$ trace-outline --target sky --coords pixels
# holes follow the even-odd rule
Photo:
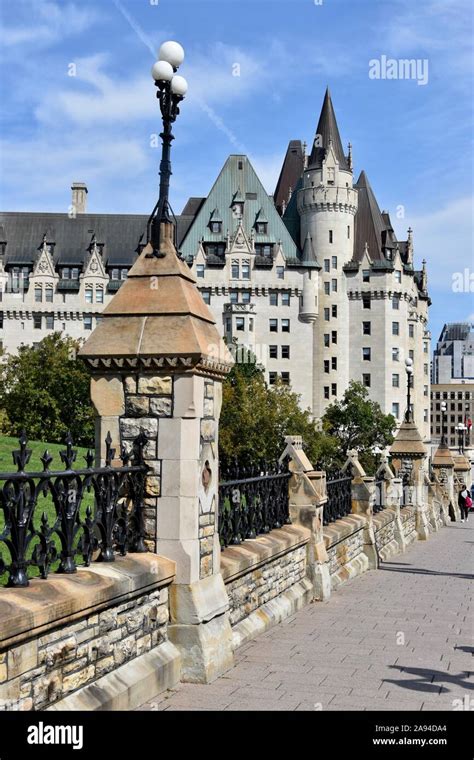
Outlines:
[[[160,114],[150,70],[162,40],[180,40],[187,54],[179,73],[187,78],[190,88],[174,128],[171,204],[178,214],[189,196],[206,196],[229,153],[247,153],[267,191],[272,194],[289,140],[300,139],[312,144],[326,86],[330,87],[343,144],[352,143],[355,177],[364,168],[381,207],[390,212],[398,238],[405,239],[408,226],[414,228],[415,266],[426,258],[431,298],[430,325],[435,342],[445,321],[474,321],[473,194],[473,94],[472,0],[137,0],[0,0],[0,94],[3,106],[0,121],[0,208],[5,211],[68,211],[72,181],[87,183],[90,212],[150,213],[157,198],[158,183]],[[398,60],[417,60],[418,75],[410,78],[372,78],[383,59],[396,61],[391,73],[400,74]]]

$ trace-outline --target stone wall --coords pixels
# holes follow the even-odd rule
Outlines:
[[[396,516],[395,509],[391,508],[386,508],[373,516],[373,521],[375,541],[378,554],[381,560],[387,560],[391,557],[399,553],[400,548],[396,538]]]
[[[416,521],[416,510],[414,506],[408,506],[400,509],[400,515],[402,524],[402,528],[405,539],[407,545],[417,540]]]
[[[230,608],[230,617],[233,628],[234,647],[238,646],[248,639],[286,617],[311,599],[312,593],[312,583],[308,580],[307,549],[311,531],[299,526],[286,526],[251,540],[247,540],[240,545],[227,547],[221,554],[221,570],[226,586]]]
[[[335,588],[346,580],[366,571],[368,567],[368,558],[364,550],[364,529],[366,525],[366,517],[352,514],[324,528],[323,533],[328,559],[331,582],[331,589]]]
[[[118,698],[130,706],[134,695],[111,691],[108,676],[124,674],[123,682],[127,681],[127,664],[131,662],[143,664],[142,659],[153,651],[164,664],[163,688],[179,680],[179,655],[167,638],[167,626],[169,618],[168,587],[172,580],[173,562],[151,555],[134,555],[141,558],[137,561],[130,557],[116,560],[113,565],[79,569],[75,576],[51,576],[48,581],[35,580],[25,589],[2,589],[0,635],[0,710],[40,710],[55,704],[67,709],[72,698],[86,710],[92,693],[96,705],[109,702],[114,707]]]

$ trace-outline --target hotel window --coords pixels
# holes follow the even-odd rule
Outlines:
[[[327,170],[327,181],[329,185],[334,185],[335,181],[335,168],[333,167],[328,167]]]
[[[329,295],[330,293],[330,283],[328,282],[324,282],[324,293],[325,295]]]
[[[226,318],[226,330],[227,332],[231,332],[232,327],[232,323],[231,318]]]
[[[332,383],[331,386],[331,394],[334,396],[338,395],[337,394],[337,385],[336,383]]]
[[[333,292],[337,292],[337,279],[332,279],[331,283],[332,289]]]
[[[33,317],[33,325],[34,329],[41,329],[42,327],[42,316],[40,315],[35,314]]]
[[[270,319],[269,322],[269,331],[272,332],[278,332],[278,320],[276,319]]]
[[[239,331],[244,331],[245,327],[245,319],[242,317],[236,317],[236,330]]]
[[[425,408],[424,411],[424,422],[428,422],[428,409]]]
[[[363,321],[362,326],[362,331],[364,335],[371,335],[371,322],[369,321]]]
[[[369,347],[363,347],[362,350],[362,355],[363,361],[371,361],[371,348]]]
[[[274,372],[269,372],[269,384],[272,385],[276,383],[277,377],[277,373],[273,371]]]
[[[270,306],[277,306],[278,304],[278,293],[276,292],[270,292],[269,296],[269,300]]]
[[[397,347],[392,347],[392,361],[399,361],[399,348]]]
[[[331,259],[331,263],[332,269],[337,269],[337,256],[332,256]]]
[[[331,334],[331,340],[333,344],[337,344],[337,331],[332,331]]]
[[[329,399],[330,397],[330,391],[329,386],[324,386],[324,399]]]
[[[282,319],[281,322],[281,328],[282,332],[290,332],[290,320],[288,319]]]
[[[247,263],[242,263],[242,279],[250,279],[250,265]]]
[[[96,302],[100,304],[104,304],[104,291],[102,287],[97,287],[96,290]]]
[[[329,348],[330,344],[330,335],[328,334],[324,334],[324,346],[327,348]]]
[[[284,279],[285,268],[282,266],[277,266],[276,269],[276,275],[278,279]]]
[[[270,345],[269,348],[269,358],[273,359],[277,359],[278,357],[278,346],[276,345]]]
[[[288,345],[284,345],[282,346],[281,347],[281,358],[284,359],[290,359],[290,346]]]
[[[257,234],[267,234],[267,230],[268,224],[267,222],[257,222],[256,225],[256,230]]]
[[[424,385],[424,396],[428,397],[428,385]],[[439,406],[438,404],[437,407]]]
[[[111,270],[111,279],[114,280],[119,280],[120,278],[120,270],[117,268],[115,268]]]
[[[83,321],[84,323],[84,329],[87,330],[92,330],[92,316],[90,315],[84,315]]]
[[[424,349],[423,347],[424,353],[428,353],[428,343],[424,343]]]
[[[244,304],[249,304],[250,302],[251,296],[251,292],[249,291],[242,291],[241,294],[241,302]]]
[[[71,279],[75,280],[79,279],[79,268],[75,267],[74,266],[71,270]]]
[[[409,327],[409,336],[410,338],[414,338],[414,326],[413,324],[409,324],[408,329]]]
[[[203,264],[200,264],[196,265],[196,276],[199,278],[204,278],[205,274],[205,265]]]
[[[239,277],[239,271],[240,271],[238,263],[232,263],[231,268],[231,278],[234,279],[238,279]]]
[[[85,289],[85,299],[86,303],[91,304],[93,303],[93,290],[92,286],[87,286]]]
[[[285,291],[281,293],[281,305],[284,306],[290,306],[290,292]]]
[[[364,373],[362,376],[362,381],[364,386],[367,387],[371,387],[371,375],[367,373]]]
[[[428,375],[428,365],[426,362],[424,365],[424,374],[427,375]]]
[[[399,388],[400,386],[400,381],[399,383],[400,378],[399,374],[395,373],[393,373],[392,376],[392,387]]]
[[[323,271],[325,272],[329,272],[330,270],[330,259],[324,259],[323,267]]]
[[[128,275],[128,269],[121,269],[121,280],[123,280],[127,279]]]
[[[289,372],[282,372],[281,375],[281,379],[283,384],[289,385],[290,383],[290,376]]]
[[[42,287],[38,285],[36,285],[34,289],[34,298],[35,302],[42,302]]]
[[[201,294],[205,304],[210,305],[211,301],[211,292],[208,290],[205,290],[201,291]]]
[[[395,271],[395,279],[397,283],[401,283],[402,279],[402,275],[401,271],[397,271],[399,270]]]
[[[238,303],[238,291],[232,290],[230,291],[229,292],[229,296],[230,302],[231,304],[235,304]]]
[[[331,308],[333,318],[337,318],[337,305],[333,305]]]
[[[45,298],[46,302],[52,303],[54,294],[53,288],[51,285],[47,285],[45,289]]]
[[[364,283],[370,282],[370,270],[363,270],[362,273],[362,279]]]
[[[392,322],[392,335],[397,336],[399,336],[399,322]]]
[[[63,268],[61,274],[62,279],[70,279],[70,270],[67,266],[66,268]]]
[[[330,321],[330,311],[329,307],[325,307],[324,310],[324,321]]]
[[[400,406],[398,402],[394,402],[396,403],[392,403],[392,415],[397,419],[399,418],[400,408]]]
[[[333,242],[333,231],[331,230],[329,230],[329,243],[332,244]]]
[[[413,362],[414,358],[414,350],[409,350],[409,357]]]
[[[252,332],[253,332],[254,326],[254,320],[251,316],[249,319],[249,331]]]
[[[350,239],[350,227],[348,224],[347,229],[347,238]]]
[[[324,371],[325,373],[329,373],[330,371],[330,364],[329,360],[324,360]]]
[[[333,370],[337,370],[337,357],[332,357],[331,362],[332,371]]]
[[[47,315],[46,318],[46,329],[51,330],[55,329],[54,328],[54,316],[52,315]]]
[[[394,310],[398,310],[399,309],[400,301],[400,296],[398,295],[394,295],[392,298],[392,307]]]
[[[370,293],[363,293],[362,296],[362,304],[364,309],[370,309],[371,307],[371,298]]]
[[[210,227],[211,233],[217,234],[215,233],[220,233],[222,229],[222,223],[217,221],[213,221],[210,223]]]

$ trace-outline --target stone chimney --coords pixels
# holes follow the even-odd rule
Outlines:
[[[72,193],[72,205],[74,209],[77,214],[82,214],[86,213],[87,207],[87,196],[88,190],[86,184],[81,182],[73,182],[71,187]]]

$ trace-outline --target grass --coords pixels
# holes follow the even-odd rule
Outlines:
[[[65,444],[47,443],[36,441],[29,441],[27,447],[32,453],[29,461],[25,468],[26,472],[43,472],[43,465],[40,459],[46,449],[53,458],[49,466],[52,471],[63,471],[65,466],[60,457],[60,451],[65,449]],[[12,452],[19,449],[18,439],[13,437],[0,436],[0,472],[14,473],[18,470],[13,461]],[[40,494],[34,511],[33,524],[36,529],[40,528],[40,523],[43,512],[47,515],[50,527],[55,523],[57,513],[50,493],[46,496]],[[80,508],[80,517],[84,519],[87,506],[94,507],[94,496],[92,490],[89,494],[85,491]],[[87,467],[83,456],[88,452],[86,448],[74,447],[77,452],[76,461],[72,464],[73,469],[81,469]],[[7,565],[10,561],[9,551],[4,544],[0,542],[0,558],[3,551],[3,558]],[[3,512],[0,508],[0,535],[4,529],[5,523]],[[39,571],[31,566],[28,571],[29,577],[39,576]],[[29,558],[37,542],[33,539],[30,544],[27,554]],[[53,537],[58,553],[60,550],[60,539],[55,533]],[[57,560],[51,567],[51,573],[57,568],[59,563]],[[0,579],[0,586],[6,582],[6,573]],[[78,565],[82,560],[79,554],[76,559]],[[4,481],[0,481],[0,488],[3,488]]]

